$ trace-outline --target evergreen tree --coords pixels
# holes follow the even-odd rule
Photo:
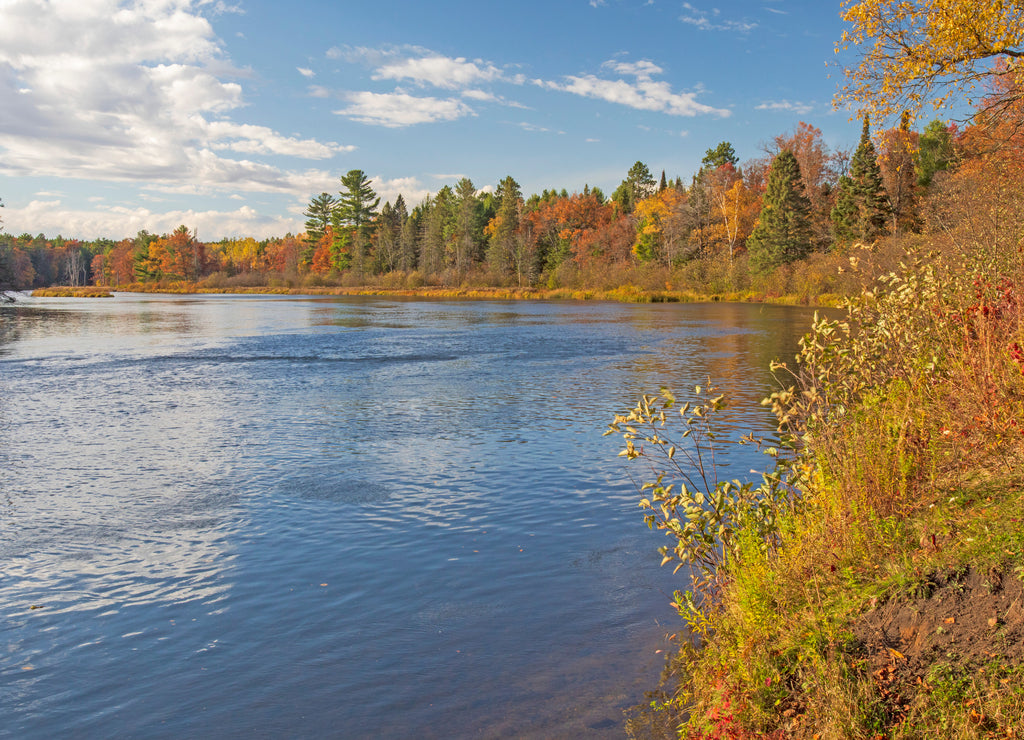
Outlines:
[[[665,170],[662,170],[658,191],[661,192],[665,191],[668,187],[668,185]]]
[[[707,169],[715,169],[728,164],[735,166],[739,161],[734,149],[730,142],[723,141],[714,148],[707,150],[705,156],[702,161],[702,168]]]
[[[612,198],[621,213],[632,213],[638,202],[656,192],[657,184],[646,165],[638,160],[630,169],[626,177],[614,192]]]
[[[381,273],[391,272],[398,268],[399,260],[399,244],[405,206],[400,195],[398,200],[401,206],[401,212],[389,202],[385,203],[379,215],[377,227],[373,236],[374,248],[374,263],[375,271]]]
[[[418,237],[420,233],[420,222],[421,210],[417,208],[403,219],[399,245],[399,269],[406,272],[412,271],[418,267]],[[400,200],[402,209],[406,208],[401,196],[396,203],[396,209]]]
[[[686,219],[689,230],[693,254],[698,257],[705,256],[709,242],[709,229],[711,222],[711,212],[712,206],[710,189],[706,170],[701,170],[693,175],[687,197]]]
[[[836,203],[831,212],[832,231],[835,242],[842,244],[850,243],[857,238],[857,226],[859,218],[859,210],[852,180],[847,176],[843,176],[839,180]]]
[[[455,197],[451,187],[446,185],[431,199],[424,204],[424,214],[422,218],[422,232],[420,238],[419,268],[427,275],[436,275],[445,269],[445,257],[447,241],[451,231],[453,205]]]
[[[855,229],[857,238],[865,242],[873,241],[885,233],[889,213],[888,198],[884,187],[882,174],[878,162],[877,153],[870,136],[869,118],[865,115],[859,144],[851,161],[851,178],[859,215]]]
[[[456,202],[454,232],[454,263],[457,271],[461,274],[469,270],[480,257],[479,248],[482,238],[482,231],[480,221],[481,204],[476,194],[476,189],[470,178],[462,178],[455,187]]]
[[[323,192],[318,196],[314,197],[303,214],[307,219],[305,223],[305,242],[307,246],[303,253],[302,259],[305,264],[311,263],[312,255],[321,239],[323,238],[331,224],[337,201],[331,194]]]
[[[369,184],[369,179],[362,170],[355,169],[340,178],[343,186],[332,215],[332,223],[335,233],[335,242],[333,250],[335,257],[335,266],[340,270],[352,265],[358,273],[363,271],[371,224],[375,216],[380,199]]]
[[[351,170],[340,179],[344,189],[340,191],[340,197],[335,208],[336,224],[342,226],[353,226],[357,228],[365,228],[372,220],[377,213],[376,209],[380,201],[370,184],[369,179],[362,170]]]
[[[519,184],[509,175],[499,183],[495,196],[498,203],[496,215],[488,226],[490,241],[487,256],[488,263],[494,272],[504,276],[509,274],[515,269],[517,248],[516,235],[519,229],[521,209],[520,204],[522,196]]]
[[[757,272],[767,272],[781,265],[803,258],[811,251],[812,239],[810,216],[811,206],[805,192],[798,162],[792,152],[785,150],[775,157],[770,168],[759,221],[747,241],[751,270]]]

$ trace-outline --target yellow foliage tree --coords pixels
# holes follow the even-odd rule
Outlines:
[[[861,113],[891,119],[906,110],[916,112],[926,105],[941,107],[955,94],[963,94],[973,104],[985,96],[988,84],[994,77],[1007,76],[1019,84],[1008,86],[1018,91],[1024,79],[1024,4],[1017,0],[844,0],[842,17],[850,26],[836,46],[837,53],[857,48],[861,54],[859,65],[845,70],[846,81],[836,96],[836,105],[853,105]]]
[[[710,226],[710,237],[713,241],[721,243],[728,251],[729,260],[732,260],[738,247],[750,234],[757,220],[761,205],[760,195],[746,187],[743,181],[738,179],[726,190],[717,195],[715,205],[721,220]]]
[[[637,235],[632,252],[640,261],[648,261],[661,258],[665,259],[666,255],[674,253],[673,245],[666,245],[666,236],[674,235],[671,222],[683,199],[682,195],[672,187],[640,200],[635,206],[633,214],[637,221]]]

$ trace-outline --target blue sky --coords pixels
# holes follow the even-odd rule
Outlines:
[[[266,237],[301,231],[305,204],[320,191],[337,192],[342,173],[362,168],[386,201],[402,193],[410,206],[465,175],[481,190],[511,174],[527,194],[553,187],[577,191],[587,184],[612,192],[635,161],[644,161],[654,173],[690,178],[708,147],[730,140],[741,160],[760,157],[763,144],[803,120],[821,128],[830,147],[853,147],[860,130],[847,111],[831,110],[837,79],[833,47],[842,30],[838,0],[739,0],[727,3],[657,0],[531,0],[511,3],[404,0],[285,3],[266,0],[0,0],[0,194],[5,231],[84,238],[133,236],[140,228],[163,234],[184,223],[206,240],[237,236]]]

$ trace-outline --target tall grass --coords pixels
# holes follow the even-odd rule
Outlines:
[[[960,492],[973,479],[1017,480],[1024,449],[1024,270],[1016,251],[1006,254],[975,243],[970,249],[924,251],[917,240],[845,254],[848,284],[861,278],[866,288],[839,320],[816,319],[795,364],[774,364],[781,388],[764,402],[775,410],[784,446],[771,476],[789,483],[775,500],[771,528],[739,518],[729,536],[711,591],[683,602],[699,609],[699,618],[681,611],[691,626],[699,625],[702,649],[686,651],[678,663],[682,676],[675,694],[657,708],[676,715],[683,737],[752,737],[775,733],[812,737],[873,737],[894,732],[894,713],[862,664],[850,630],[851,621],[879,599],[894,598],[922,582],[922,557],[938,568],[940,554],[919,544],[945,526],[949,542],[940,555],[949,563],[978,553],[977,538],[956,537],[947,502],[971,498]],[[654,464],[656,491],[671,487],[678,476],[649,444],[642,455]],[[870,275],[894,253],[909,248],[900,264],[871,283],[858,268],[871,259]],[[683,551],[698,546],[686,529],[665,527]],[[995,510],[1013,489],[997,486],[986,505]],[[990,521],[982,530],[987,538],[1016,536]],[[927,733],[942,725],[921,720]],[[1002,548],[1019,560],[1024,560],[1020,550]],[[777,272],[758,287],[784,278]],[[1019,684],[1010,704],[1024,696]]]

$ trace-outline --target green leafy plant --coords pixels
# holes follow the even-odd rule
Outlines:
[[[616,415],[605,434],[621,434],[625,444],[619,456],[647,463],[647,475],[636,484],[642,495],[639,505],[649,528],[664,531],[673,541],[660,549],[663,565],[676,562],[676,570],[688,566],[693,589],[675,593],[675,606],[694,634],[709,634],[721,585],[751,548],[764,555],[778,546],[780,514],[791,507],[798,496],[798,468],[776,447],[763,448],[777,462],[758,484],[720,478],[720,456],[728,444],[762,444],[751,435],[735,440],[723,437],[716,427],[716,417],[726,406],[724,395],[717,395],[714,386],[695,386],[693,400],[679,404],[674,394],[664,387],[657,396],[644,396],[629,413]]]

